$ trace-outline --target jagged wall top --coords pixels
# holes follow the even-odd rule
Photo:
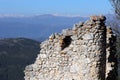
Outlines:
[[[75,23],[72,29],[66,29],[62,30],[62,33],[58,34],[59,33],[52,34],[49,38],[50,40],[54,38],[56,37],[54,36],[60,36],[60,35],[64,38],[66,36],[70,36],[76,34],[81,34],[86,32],[84,31],[88,31],[85,29],[90,29],[96,25],[101,26],[99,25],[104,25],[104,21],[106,20],[106,17],[102,15],[100,16],[91,16],[89,21],[88,19],[86,22],[80,22],[76,24]],[[81,29],[81,27],[82,27],[82,28]]]
[[[77,24],[75,24],[73,28],[64,30],[60,34],[56,33],[51,35],[48,40],[45,41],[41,43],[41,49],[40,53],[37,58],[34,64],[27,66],[25,70],[25,80],[105,80],[106,58],[106,29],[105,22],[106,18],[103,16],[91,16],[90,19],[85,22],[81,22]]]

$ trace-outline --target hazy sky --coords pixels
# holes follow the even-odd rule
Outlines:
[[[78,15],[87,16],[93,14],[107,14],[112,12],[112,8],[110,3],[109,0],[0,0],[0,14],[23,14],[27,15],[42,14],[54,14],[71,15]]]

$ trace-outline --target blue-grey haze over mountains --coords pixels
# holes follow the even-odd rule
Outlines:
[[[8,38],[23,37],[39,40],[40,38],[41,40],[46,38],[53,33],[57,32],[55,33],[57,33],[61,31],[63,29],[70,28],[74,25],[73,24],[80,22],[78,21],[84,21],[88,18],[86,17],[70,17],[60,16],[56,16],[48,14],[44,14],[46,15],[29,16],[25,17],[19,17],[21,16],[15,17],[16,16],[2,17],[0,19],[0,38]]]
[[[110,0],[91,0],[93,1],[87,0],[75,0],[77,1],[69,0],[10,0],[0,0],[0,38],[8,38],[25,37],[39,40],[40,39],[48,37],[51,33],[59,32],[63,29],[69,28],[73,26],[73,24],[80,22],[78,21],[83,21],[88,17],[84,17],[85,16],[89,16],[95,14],[106,14],[111,13],[112,10],[111,9],[112,7],[109,1]],[[64,15],[70,15],[68,16],[56,16],[50,15],[48,14]],[[35,15],[38,14],[46,14],[48,15],[42,15],[32,16],[30,15]],[[77,15],[84,16],[82,17],[76,17],[73,15]],[[24,15],[19,15],[19,14],[23,14]],[[24,16],[25,15],[27,16]]]

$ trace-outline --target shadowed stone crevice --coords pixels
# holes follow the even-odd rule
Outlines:
[[[110,70],[106,79],[107,80],[117,80],[118,72],[117,73],[118,69],[117,71],[118,67],[117,64],[118,64],[117,60],[116,51],[116,36],[112,35],[109,39],[109,42],[107,48],[110,48],[109,53],[110,53],[108,57],[108,61],[109,65],[108,63],[109,67],[110,68],[112,69]],[[112,34],[112,32],[109,33]]]
[[[66,47],[70,47],[68,46],[70,45],[72,40],[71,37],[72,36],[65,36],[65,39],[64,37],[63,42],[61,46],[62,50],[66,48]]]

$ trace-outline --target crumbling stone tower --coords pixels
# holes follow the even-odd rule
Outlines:
[[[61,34],[52,34],[49,38],[49,39],[41,43],[41,49],[40,53],[37,58],[34,64],[27,66],[25,70],[25,80],[116,80],[117,72],[116,57],[114,56],[115,54],[115,46],[114,41],[115,43],[115,38],[114,34],[110,30],[110,28],[106,29],[105,22],[106,18],[103,16],[91,16],[89,21],[79,23],[74,25],[73,29],[69,29],[63,30]],[[114,59],[111,58],[113,57]],[[113,76],[114,74],[114,78]]]

